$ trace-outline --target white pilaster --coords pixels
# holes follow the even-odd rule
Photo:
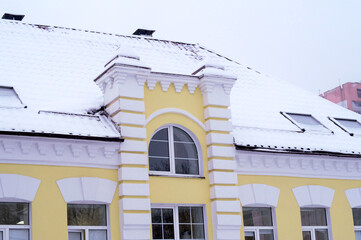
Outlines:
[[[139,57],[128,49],[121,48],[112,60],[106,64],[106,70],[95,80],[99,87],[103,90],[106,110],[114,122],[118,125],[121,135],[124,139],[119,151],[120,165],[118,170],[119,192],[119,212],[121,240],[146,239],[150,239],[150,230],[151,224],[150,211],[150,207],[147,159],[146,130],[144,127],[145,121],[144,108],[144,85],[150,73],[150,68],[146,66],[141,62]]]
[[[207,154],[209,162],[208,166],[210,186],[211,184],[210,195],[211,201],[213,229],[213,235],[215,240],[228,239],[226,240],[240,239],[241,216],[239,211],[241,211],[237,186],[237,175],[235,172],[235,149],[233,143],[233,138],[230,133],[232,129],[232,125],[230,121],[231,116],[229,108],[230,104],[230,91],[236,79],[236,78],[228,74],[224,71],[224,67],[217,64],[218,63],[206,63],[193,74],[200,77],[200,88],[202,93],[204,108],[205,106],[204,115],[206,120],[205,124],[207,133]]]

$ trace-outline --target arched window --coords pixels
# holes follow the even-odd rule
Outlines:
[[[187,132],[180,128],[175,126],[166,126],[156,131],[152,137],[149,146],[149,168],[151,172],[155,172],[158,174],[175,174],[196,175],[200,175],[199,160],[199,153],[195,142],[191,136]]]

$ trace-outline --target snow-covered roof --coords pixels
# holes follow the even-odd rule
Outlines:
[[[242,147],[252,147],[257,149],[321,151],[355,154],[361,154],[361,137],[351,136],[328,119],[328,117],[357,119],[361,121],[361,116],[290,84],[267,76],[204,48],[197,44],[191,44],[137,36],[128,36],[73,29],[28,24],[16,21],[0,20],[0,86],[13,86],[24,106],[18,108],[0,108],[0,131],[21,131],[44,132],[79,135],[87,135],[105,137],[115,137],[119,135],[109,121],[99,116],[85,115],[103,106],[102,92],[93,80],[102,72],[106,63],[113,58],[119,48],[125,45],[138,56],[145,65],[150,67],[153,72],[192,75],[199,65],[204,59],[225,66],[225,70],[239,78],[232,90],[231,99],[232,120],[234,127],[235,144]],[[279,112],[289,113],[310,114],[330,130],[322,132],[303,132]],[[60,119],[65,119],[64,124],[58,125]],[[71,115],[63,113],[76,113]]]

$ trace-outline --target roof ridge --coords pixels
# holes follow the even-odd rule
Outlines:
[[[64,27],[63,26],[49,25],[31,23],[21,22],[14,20],[6,20],[0,19],[0,22],[10,22],[13,24],[20,24],[28,26],[45,27],[67,30],[76,31],[86,33],[100,34],[109,35],[120,37],[125,37],[141,39],[147,39],[157,41],[169,42],[179,44],[189,45],[196,46],[199,44],[195,43],[190,43],[179,41],[170,40],[143,36],[137,36],[133,35],[121,34],[106,32],[97,31],[78,28]]]

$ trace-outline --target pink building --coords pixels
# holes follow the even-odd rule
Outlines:
[[[361,114],[361,83],[359,82],[347,82],[349,83],[342,84],[342,85],[335,88],[327,91],[320,95],[324,98],[348,109],[358,113]]]

